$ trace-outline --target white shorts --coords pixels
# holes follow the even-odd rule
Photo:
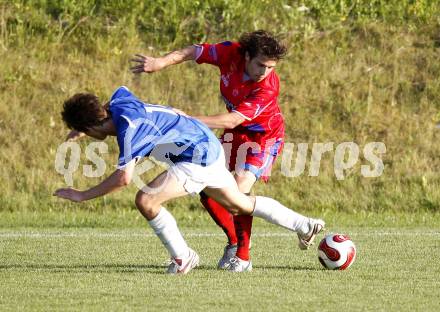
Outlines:
[[[204,167],[195,163],[181,162],[171,166],[168,170],[169,173],[176,177],[179,182],[183,183],[184,188],[189,194],[194,195],[199,194],[205,187],[212,188],[237,187],[236,181],[231,173],[227,169],[223,150],[218,159],[212,164]]]

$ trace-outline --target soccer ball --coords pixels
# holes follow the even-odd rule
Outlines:
[[[335,270],[344,270],[352,265],[356,257],[356,248],[354,244],[351,240],[347,235],[339,234],[329,234],[324,237],[321,241],[318,247],[318,258],[320,262],[325,268]]]

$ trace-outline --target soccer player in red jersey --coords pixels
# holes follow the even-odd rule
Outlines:
[[[195,116],[211,128],[221,128],[225,129],[221,138],[230,170],[235,172],[234,176],[241,192],[249,194],[257,179],[268,181],[272,165],[282,148],[284,135],[284,121],[277,100],[279,92],[279,79],[274,69],[278,62],[286,54],[286,48],[271,34],[262,30],[249,33],[244,33],[237,42],[226,41],[221,43],[193,45],[157,58],[137,54],[132,60],[135,64],[131,69],[133,73],[150,73],[158,71],[166,67],[190,60],[194,60],[199,64],[207,63],[218,67],[220,71],[220,91],[228,112],[212,116]],[[249,271],[252,266],[250,261],[249,248],[252,224],[252,215],[233,216],[219,204],[202,193],[201,201],[215,221],[224,231],[229,240],[217,267],[237,272]]]

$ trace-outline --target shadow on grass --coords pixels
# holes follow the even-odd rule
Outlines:
[[[252,268],[257,269],[262,271],[267,270],[272,270],[291,271],[322,271],[322,268],[312,266],[298,265],[257,265]]]
[[[79,264],[65,265],[59,264],[10,264],[6,265],[0,265],[0,270],[9,270],[32,271],[48,271],[53,273],[62,272],[84,272],[113,273],[137,273],[142,272],[159,274],[163,274],[166,269],[166,265],[148,264]]]
[[[140,272],[158,274],[164,274],[167,265],[149,264],[103,264],[74,264],[70,265],[54,264],[6,264],[0,265],[0,270],[40,271],[48,271],[53,273],[62,272],[83,272],[114,273],[138,273]],[[320,271],[321,269],[313,267],[295,265],[277,266],[258,266],[258,265],[253,268],[262,271],[274,270],[291,271]],[[219,271],[215,265],[200,265],[195,269],[199,271]]]

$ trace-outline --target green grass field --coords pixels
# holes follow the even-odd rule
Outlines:
[[[404,221],[405,217],[388,218],[378,215],[367,217],[359,226],[357,216],[332,215],[329,231],[348,233],[357,245],[358,259],[348,271],[328,271],[323,269],[317,260],[315,248],[305,252],[298,250],[296,235],[261,222],[255,223],[252,252],[254,271],[244,274],[235,274],[217,270],[215,266],[225,242],[223,234],[205,216],[199,217],[201,225],[185,225],[182,229],[188,242],[201,256],[201,266],[185,276],[171,276],[164,274],[167,253],[149,228],[135,227],[96,228],[84,227],[4,227],[0,232],[0,311],[32,310],[36,311],[75,310],[213,311],[436,311],[439,303],[438,293],[440,270],[438,263],[440,245],[439,216],[413,216]]]
[[[135,76],[129,72],[130,60],[135,53],[158,56],[193,43],[237,40],[242,32],[264,28],[281,36],[289,49],[288,56],[276,67],[281,83],[279,102],[286,122],[286,142],[295,143],[294,164],[298,143],[309,143],[305,174],[295,178],[287,178],[280,173],[281,159],[277,161],[271,182],[268,186],[256,185],[256,193],[269,195],[293,206],[350,212],[363,211],[375,212],[386,211],[440,211],[440,130],[435,127],[440,118],[440,65],[438,58],[440,47],[440,6],[432,0],[376,0],[286,1],[282,0],[240,1],[213,0],[205,1],[151,1],[147,6],[145,0],[119,1],[75,1],[14,0],[0,2],[0,143],[0,177],[2,184],[0,195],[0,211],[63,211],[66,203],[50,196],[54,190],[65,185],[64,178],[54,169],[55,153],[68,132],[59,117],[63,101],[77,92],[95,92],[105,102],[117,86],[126,85],[142,99],[149,102],[175,106],[195,115],[225,112],[224,104],[219,97],[217,68],[206,65],[184,64],[150,75]],[[368,142],[382,142],[388,147],[383,159],[385,170],[380,178],[364,179],[359,166],[367,164],[362,153],[358,162],[352,169],[345,171],[346,180],[336,181],[334,170],[334,151],[324,154],[319,177],[308,177],[312,144],[334,142],[334,146],[347,141],[357,143],[362,149]],[[105,202],[98,200],[87,204],[87,209],[94,210],[106,205],[117,209],[132,202],[132,194],[123,191]],[[81,164],[74,176],[74,187],[83,188],[99,181],[82,176],[82,166],[90,163],[84,156],[84,150],[89,140],[83,140]],[[104,156],[109,174],[117,156],[117,144],[107,139],[109,154]],[[297,11],[302,3],[309,8],[308,12]]]
[[[0,0],[0,311],[38,310],[253,311],[439,311],[440,221],[440,129],[435,126],[440,120],[440,7],[437,0],[236,0],[113,1],[79,0]],[[280,105],[286,121],[286,142],[299,144],[356,142],[361,148],[372,141],[386,143],[387,151],[383,158],[385,168],[382,177],[368,179],[361,176],[359,167],[366,162],[362,156],[356,166],[345,171],[345,180],[336,180],[334,169],[334,151],[324,154],[319,177],[307,176],[312,156],[309,150],[305,174],[294,179],[282,175],[278,159],[269,184],[257,183],[254,194],[271,196],[302,213],[324,218],[330,230],[348,233],[358,246],[358,260],[347,272],[330,272],[322,269],[313,250],[305,253],[296,248],[296,236],[259,222],[254,226],[253,273],[235,275],[217,271],[215,265],[226,240],[195,198],[184,198],[167,204],[193,247],[199,252],[203,265],[188,276],[174,277],[164,275],[166,253],[134,207],[135,187],[82,204],[75,204],[52,197],[54,190],[65,185],[64,178],[55,171],[55,153],[68,132],[59,117],[63,101],[77,92],[95,92],[104,102],[118,85],[126,85],[141,98],[149,102],[176,106],[193,115],[224,113],[224,103],[219,99],[218,72],[215,68],[187,63],[152,75],[133,76],[129,71],[130,59],[136,53],[157,56],[193,43],[236,40],[242,33],[263,28],[273,32],[284,40],[289,49],[287,56],[276,68],[281,80]],[[90,163],[83,155],[89,140],[83,140],[80,168],[74,175],[74,187],[84,189],[102,180],[83,177],[82,166]],[[109,153],[104,156],[109,174],[117,157],[117,145],[108,139]]]

